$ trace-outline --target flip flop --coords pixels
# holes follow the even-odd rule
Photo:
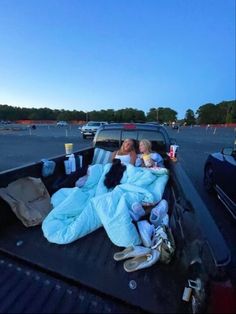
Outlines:
[[[151,250],[152,249],[141,246],[132,246],[125,248],[123,251],[115,253],[113,257],[116,261],[118,261],[126,259],[131,257],[135,257],[145,255],[151,252]]]
[[[151,252],[145,255],[141,256],[135,257],[132,259],[125,261],[123,265],[125,271],[130,272],[136,271],[140,269],[147,268],[151,266],[156,263],[159,259],[160,257],[160,253],[156,250],[151,250]]]

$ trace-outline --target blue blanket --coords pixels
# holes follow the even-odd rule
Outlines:
[[[168,170],[164,168],[157,170],[135,167],[128,164],[122,178],[121,183],[112,190],[108,190],[104,184],[105,174],[110,170],[111,163],[105,165],[97,164],[89,167],[89,174],[88,179],[83,187],[65,188],[61,189],[54,194],[51,199],[53,209],[45,219],[42,224],[42,228],[44,235],[51,243],[64,244],[72,242],[103,226],[112,242],[118,246],[124,247],[141,244],[141,240],[136,228],[129,214],[129,210],[134,202],[157,203],[162,199],[163,192],[168,179]]]

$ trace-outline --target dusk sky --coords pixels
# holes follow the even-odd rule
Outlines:
[[[178,112],[178,118],[183,118],[187,109],[197,110],[200,106],[209,102],[218,103],[224,100],[232,100],[236,98],[235,91],[235,0],[0,0],[0,104],[24,107],[46,107],[54,109],[85,110],[118,109],[130,107],[147,112],[150,108],[169,107]]]

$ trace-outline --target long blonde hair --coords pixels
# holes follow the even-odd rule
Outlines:
[[[119,152],[123,152],[122,153],[124,152],[123,147],[123,146],[126,141],[128,141],[132,142],[132,144],[131,151],[135,151],[135,144],[134,140],[130,138],[126,138],[123,142],[119,150]]]

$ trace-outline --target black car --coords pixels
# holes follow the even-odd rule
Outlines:
[[[204,184],[207,191],[210,192],[216,191],[218,197],[230,212],[236,220],[236,150],[232,148],[224,148],[221,152],[213,153],[209,155],[206,161],[204,168]]]

